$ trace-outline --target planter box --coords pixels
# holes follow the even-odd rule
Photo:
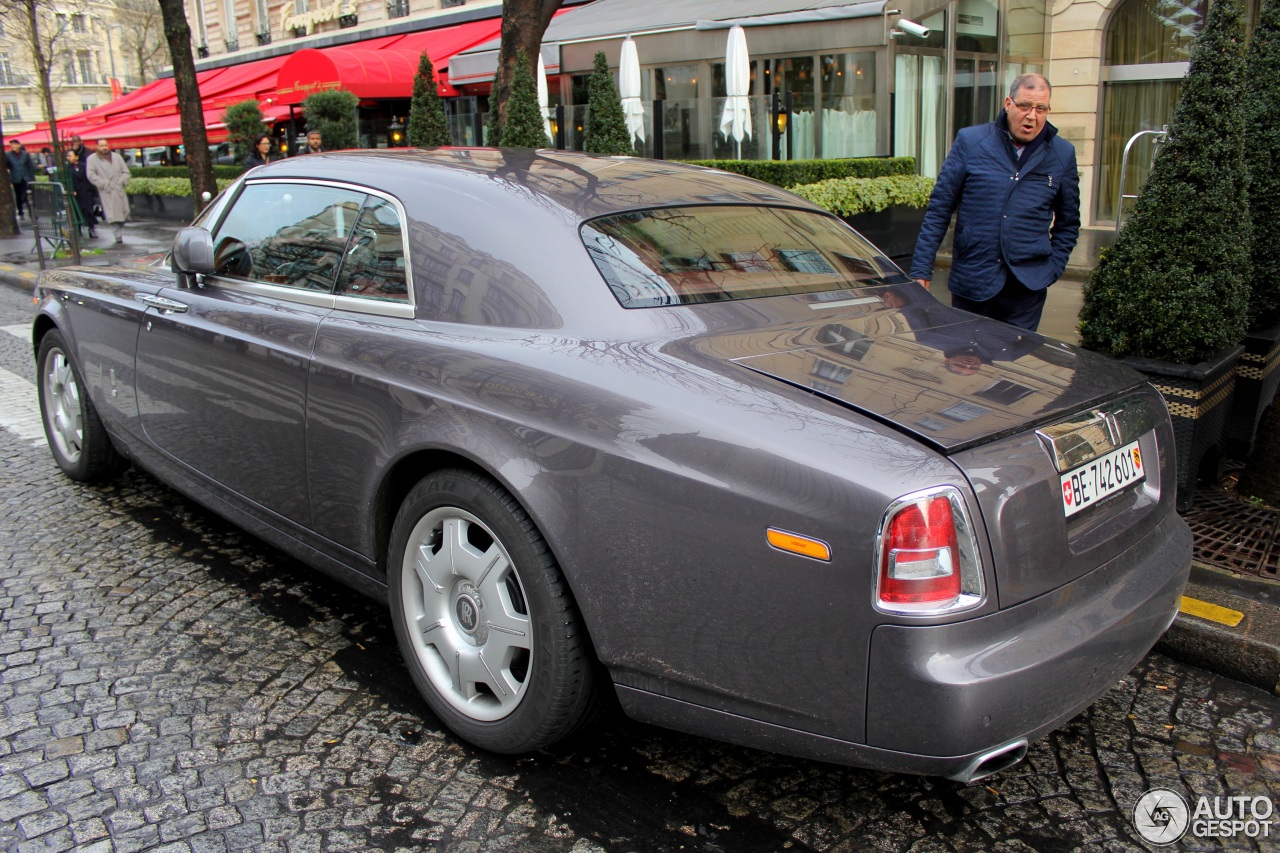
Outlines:
[[[898,204],[877,212],[866,212],[841,218],[904,269],[909,268],[914,249],[927,207],[918,208]]]
[[[175,220],[190,223],[195,215],[193,199],[188,196],[164,196],[148,194],[129,194],[131,213],[136,216],[143,215],[152,218]]]
[[[1244,350],[1239,359],[1235,392],[1227,430],[1226,453],[1233,458],[1244,460],[1251,454],[1258,427],[1265,412],[1275,399],[1280,382],[1280,323],[1270,328],[1248,333],[1243,342]]]
[[[1177,469],[1177,511],[1184,512],[1191,508],[1198,482],[1215,477],[1223,451],[1236,381],[1238,359],[1244,347],[1236,345],[1197,365],[1184,365],[1148,359],[1126,357],[1119,360],[1144,374],[1163,396],[1170,411],[1174,432]]]

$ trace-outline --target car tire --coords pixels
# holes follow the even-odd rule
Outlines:
[[[427,476],[410,491],[395,518],[389,551],[388,582],[392,617],[401,651],[414,681],[436,716],[462,739],[493,752],[515,754],[543,747],[570,735],[590,719],[598,707],[596,666],[574,599],[544,539],[520,504],[496,482],[468,470],[444,470]]]
[[[114,446],[90,398],[80,372],[60,332],[52,329],[41,338],[37,357],[39,405],[45,432],[53,457],[66,476],[78,482],[101,482],[112,478],[125,468],[127,463]]]

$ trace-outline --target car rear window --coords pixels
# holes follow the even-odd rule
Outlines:
[[[708,205],[634,211],[592,219],[580,227],[584,244],[608,286],[624,308],[640,308],[845,290],[854,287],[905,281],[902,271],[877,249],[833,217],[806,210],[763,206]]]

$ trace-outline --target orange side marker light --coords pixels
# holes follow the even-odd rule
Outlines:
[[[767,541],[773,547],[779,550],[815,559],[829,562],[831,558],[830,549],[828,544],[819,540],[774,528],[767,528]]]

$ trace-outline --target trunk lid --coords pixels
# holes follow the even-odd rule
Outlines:
[[[1004,608],[1061,586],[1121,555],[1172,510],[1173,487],[1172,434],[1163,401],[1139,374],[1106,357],[945,306],[916,284],[793,298],[787,321],[703,337],[697,346],[706,353],[836,402],[894,427],[947,455],[964,473],[973,487],[988,534],[998,603]],[[1136,441],[1145,461],[1145,479],[1068,516],[1064,506],[1062,474]]]
[[[756,372],[826,397],[891,425],[948,455],[1043,424],[1143,385],[1142,376],[1112,360],[1039,335],[945,306],[915,283],[794,298],[813,319],[705,337],[699,347]]]

